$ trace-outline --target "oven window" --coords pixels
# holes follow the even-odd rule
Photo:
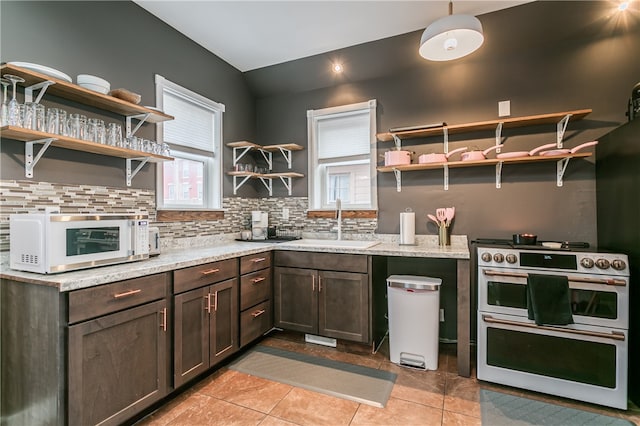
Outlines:
[[[526,285],[489,281],[487,284],[487,300],[489,305],[505,307],[527,309]]]
[[[119,251],[120,243],[120,227],[114,227],[80,228],[66,229],[66,256],[72,256]]]
[[[592,342],[488,327],[487,332],[487,364],[493,366],[582,383],[611,388],[616,388],[616,345]]]
[[[571,302],[572,310],[574,315],[611,319],[617,319],[617,294],[613,292],[609,292],[577,289],[571,289]]]

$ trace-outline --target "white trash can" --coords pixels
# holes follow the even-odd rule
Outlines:
[[[387,287],[390,361],[401,366],[405,366],[427,370],[437,370],[438,364],[439,320],[439,295],[442,282],[441,278],[405,275],[392,275],[387,278]]]

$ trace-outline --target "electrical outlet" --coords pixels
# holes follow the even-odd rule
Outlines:
[[[439,312],[439,320],[440,322],[444,322],[445,321],[444,310],[445,309],[440,309]]]
[[[507,101],[499,101],[498,104],[498,113],[499,117],[510,116],[510,100],[505,100]]]
[[[289,209],[287,208],[283,208],[282,213],[282,219],[284,220],[288,220],[289,218]]]

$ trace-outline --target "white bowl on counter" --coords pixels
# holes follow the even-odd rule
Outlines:
[[[84,88],[104,94],[108,93],[110,89],[110,83],[102,78],[96,76],[85,74],[78,75],[76,80],[78,85]]]

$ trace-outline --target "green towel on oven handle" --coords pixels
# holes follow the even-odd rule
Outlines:
[[[568,281],[566,276],[534,274],[528,274],[527,283],[527,298],[528,318],[535,321],[536,325],[565,325],[574,323],[572,314]]]

